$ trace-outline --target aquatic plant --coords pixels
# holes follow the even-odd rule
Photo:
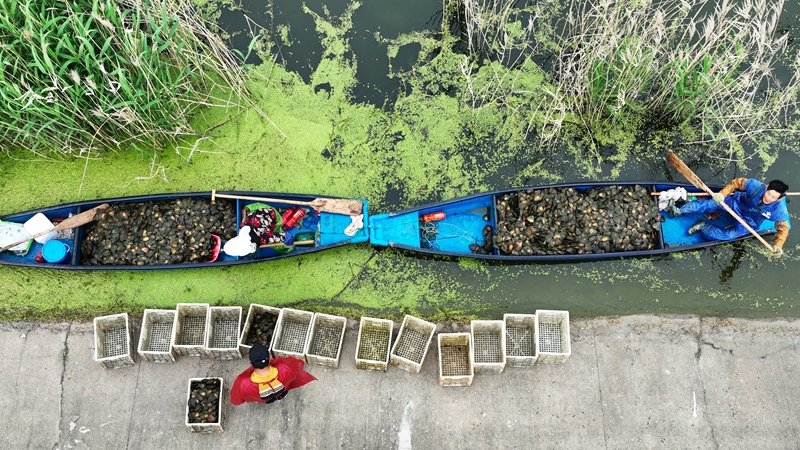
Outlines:
[[[466,46],[467,61],[462,67],[473,67],[483,60],[496,61],[511,69],[523,66],[525,60],[536,60],[547,74],[549,101],[528,104],[527,111],[517,103],[512,113],[529,117],[532,124],[539,124],[540,138],[550,140],[562,134],[567,124],[570,130],[582,129],[591,146],[595,136],[612,124],[638,126],[644,116],[653,121],[654,114],[667,123],[688,125],[698,130],[699,138],[691,142],[707,145],[709,155],[728,161],[741,161],[753,157],[742,152],[741,142],[759,133],[786,128],[784,117],[795,104],[800,87],[800,58],[795,62],[791,79],[783,83],[775,77],[774,69],[786,47],[787,35],[777,32],[783,1],[747,0],[741,2],[698,0],[669,0],[656,2],[639,0],[568,2],[566,10],[553,1],[526,3],[518,7],[515,1],[491,0],[454,0],[464,7],[455,8],[446,0],[444,8],[451,19],[464,22],[460,27],[443,27],[443,31],[458,29]],[[517,78],[512,76],[494,76],[493,85],[485,84],[482,93],[471,95],[484,103],[493,101],[511,105],[518,92],[505,88]],[[463,70],[468,80],[474,77],[477,70]]]
[[[52,152],[75,155],[88,155],[100,150],[159,147],[195,133],[188,123],[188,117],[199,106],[235,106],[246,95],[239,56],[227,49],[214,30],[215,26],[206,22],[188,0],[25,0],[1,0],[0,8],[0,60],[3,66],[0,72],[0,146],[26,148],[40,155]]]

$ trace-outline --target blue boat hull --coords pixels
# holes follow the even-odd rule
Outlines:
[[[651,192],[659,192],[678,187],[685,188],[690,194],[699,192],[694,186],[682,183],[643,181],[634,182],[573,183],[534,187],[526,187],[500,190],[429,204],[392,213],[375,215],[370,218],[370,244],[436,255],[477,258],[489,260],[524,262],[544,262],[587,261],[649,256],[708,247],[730,241],[703,241],[699,233],[689,237],[687,230],[699,218],[686,216],[671,218],[662,211],[663,221],[657,233],[658,238],[653,249],[574,254],[532,255],[514,255],[500,254],[496,248],[489,254],[474,253],[469,249],[470,244],[480,245],[484,239],[483,231],[488,224],[496,231],[498,218],[494,207],[498,198],[509,193],[526,190],[573,188],[578,191],[611,186],[643,186]],[[774,222],[765,221],[757,231],[761,234],[775,233]],[[423,216],[435,213],[444,213],[444,219],[425,223]],[[657,208],[657,197],[652,196],[652,208]],[[716,192],[724,186],[710,186]],[[751,236],[745,236],[736,240],[743,240]]]
[[[158,270],[230,266],[272,260],[319,251],[349,244],[367,242],[369,238],[366,226],[368,222],[367,200],[359,200],[363,203],[364,227],[351,236],[345,235],[344,230],[351,222],[350,216],[323,212],[319,212],[318,220],[311,221],[312,228],[295,228],[291,230],[294,235],[305,232],[314,232],[316,236],[315,243],[310,246],[295,246],[289,251],[278,248],[261,248],[255,253],[246,257],[229,256],[222,251],[216,261],[212,262],[147,265],[81,265],[81,244],[84,238],[85,225],[75,229],[74,238],[61,240],[70,250],[66,261],[60,264],[39,263],[33,259],[42,248],[42,244],[34,241],[26,256],[18,256],[8,251],[0,253],[0,264],[6,265],[73,270]],[[79,202],[23,212],[2,217],[0,219],[7,222],[23,223],[38,213],[42,213],[50,219],[65,218],[72,214],[77,214],[105,203],[114,204],[156,202],[190,198],[211,200],[211,192],[191,192],[187,193],[164,194],[117,198],[104,200]],[[265,202],[276,208],[289,208],[293,202],[310,202],[319,197],[307,195],[264,192],[238,191],[218,191],[216,194],[269,198],[288,202]],[[241,213],[245,205],[255,202],[249,200],[234,200],[237,206],[236,231],[242,220]]]

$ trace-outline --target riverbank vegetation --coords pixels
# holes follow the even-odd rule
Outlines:
[[[26,148],[41,156],[94,154],[98,151],[164,148],[196,133],[189,124],[190,117],[202,107],[214,106],[235,107],[246,102],[245,75],[241,69],[241,59],[222,42],[216,26],[205,21],[188,0],[32,0],[24,2],[9,0],[0,2],[0,62],[0,145],[4,148]]]
[[[754,0],[734,3],[703,0],[561,2],[549,1],[516,3],[502,0],[447,0],[443,12],[441,46],[420,57],[420,63],[432,62],[451,50],[459,55],[464,87],[456,92],[475,114],[498,103],[507,107],[507,122],[524,124],[523,134],[550,146],[567,145],[577,137],[576,153],[595,156],[596,168],[604,161],[600,154],[603,147],[615,146],[620,153],[611,159],[624,160],[629,156],[624,147],[631,136],[643,137],[644,133],[668,131],[675,142],[696,153],[717,159],[719,163],[745,162],[758,155],[745,149],[744,143],[763,132],[797,131],[786,119],[794,114],[800,85],[800,59],[785,61],[788,35],[778,27],[783,1]],[[775,72],[787,65],[792,77],[780,81]],[[771,161],[775,155],[760,154],[763,160]],[[408,36],[396,41],[405,46]]]

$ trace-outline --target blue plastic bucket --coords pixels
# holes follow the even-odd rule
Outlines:
[[[43,245],[42,255],[46,262],[52,264],[58,264],[63,262],[66,260],[69,249],[66,245],[59,241],[55,240],[52,240]]]

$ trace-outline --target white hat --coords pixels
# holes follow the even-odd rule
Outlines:
[[[227,254],[233,256],[244,256],[255,252],[257,248],[255,243],[252,242],[250,238],[250,226],[245,226],[240,229],[238,236],[226,242],[222,250]]]

